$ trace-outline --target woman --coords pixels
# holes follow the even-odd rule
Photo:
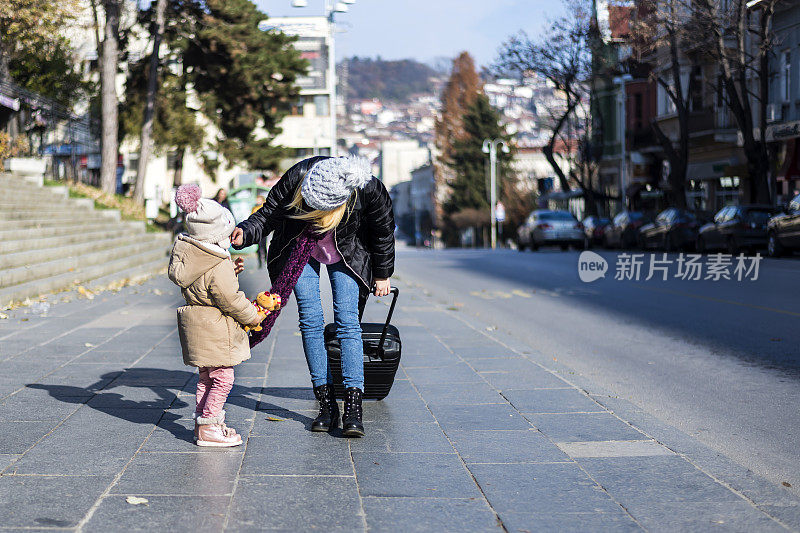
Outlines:
[[[270,192],[263,207],[237,226],[232,235],[234,247],[239,248],[256,243],[271,232],[275,231],[269,248],[267,266],[273,283],[286,265],[294,244],[310,224],[320,238],[294,289],[298,305],[300,329],[315,396],[320,404],[319,414],[312,423],[311,431],[329,431],[338,427],[339,408],[334,396],[324,343],[324,319],[319,290],[320,264],[325,264],[332,287],[334,318],[342,351],[342,370],[345,392],[342,422],[345,436],[364,436],[361,404],[364,385],[363,350],[359,316],[370,290],[377,296],[388,295],[394,266],[394,223],[391,200],[385,186],[371,175],[369,164],[365,159],[354,157],[312,157],[298,163],[288,170]]]
[[[220,188],[213,199],[215,201],[230,211],[230,205],[227,198],[227,192],[224,188]]]

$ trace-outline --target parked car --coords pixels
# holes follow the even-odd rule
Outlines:
[[[642,226],[639,231],[638,243],[641,248],[658,248],[669,251],[694,247],[700,222],[694,213],[676,208],[668,208],[657,215],[653,222]]]
[[[778,257],[787,253],[800,249],[800,195],[797,195],[789,204],[785,212],[777,215],[769,220],[767,226],[768,233],[767,248],[768,255],[772,257]]]
[[[598,245],[603,243],[604,235],[606,227],[610,224],[610,219],[594,216],[590,216],[583,219],[582,223],[584,228],[585,240],[585,247],[587,248],[593,245]]]
[[[605,228],[603,238],[603,245],[608,248],[631,248],[637,245],[638,232],[642,225],[649,223],[651,220],[648,216],[641,212],[625,210],[616,215],[610,224]]]
[[[576,248],[582,248],[584,244],[584,230],[582,224],[570,213],[566,211],[534,210],[518,230],[518,240],[519,250],[523,251],[528,247],[535,250],[544,245],[558,245],[565,251],[570,245]]]
[[[767,223],[771,217],[775,215],[775,209],[768,205],[742,205],[724,207],[715,216],[713,221],[701,227],[698,234],[696,246],[698,252],[723,249],[732,254],[736,254],[742,249],[752,250],[767,247]]]

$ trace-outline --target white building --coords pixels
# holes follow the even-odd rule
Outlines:
[[[379,159],[380,165],[380,179],[389,190],[396,184],[411,180],[411,174],[413,170],[429,162],[431,157],[430,150],[427,146],[422,146],[416,140],[388,140],[382,142]]]
[[[324,17],[277,17],[268,19],[259,27],[266,31],[278,31],[297,37],[293,45],[311,65],[306,76],[298,77],[297,84],[301,88],[299,100],[290,107],[289,114],[279,123],[283,131],[274,139],[274,144],[289,148],[293,154],[281,163],[282,171],[300,160],[315,155],[327,155],[331,154],[330,93],[328,74],[330,27],[328,20]]]

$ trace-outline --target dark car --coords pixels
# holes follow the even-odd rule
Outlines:
[[[584,232],[586,237],[585,247],[601,244],[604,242],[604,235],[606,227],[610,224],[610,219],[594,216],[590,216],[583,219],[582,223],[584,228]]]
[[[657,215],[653,222],[642,226],[639,231],[638,243],[641,248],[659,248],[669,252],[680,249],[693,248],[695,244],[700,222],[694,213],[676,208],[668,208]]]
[[[696,246],[698,252],[723,249],[732,254],[736,254],[742,249],[753,250],[766,247],[767,243],[767,222],[775,213],[775,209],[768,205],[726,206],[716,214],[712,222],[701,227],[698,234]]]
[[[616,215],[610,224],[605,228],[603,238],[603,245],[608,248],[633,248],[637,243],[638,231],[641,226],[650,222],[650,218],[641,212],[625,210]]]
[[[792,251],[800,249],[800,195],[797,195],[789,204],[785,212],[778,215],[769,220],[767,227],[768,231],[767,251],[769,256],[774,257],[778,257]]]

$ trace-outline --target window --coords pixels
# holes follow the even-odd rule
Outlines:
[[[791,94],[790,92],[791,86],[791,55],[789,50],[785,50],[781,55],[780,91],[783,102],[789,102]]]
[[[634,94],[634,107],[635,129],[643,129],[643,97],[642,93],[638,92]]]
[[[658,97],[659,115],[666,115],[676,113],[676,107],[665,88],[660,83],[658,86]],[[670,88],[675,88],[670,77],[665,79]]]
[[[684,90],[689,92],[689,105],[691,110],[695,111],[699,111],[703,109],[703,82],[702,69],[698,66],[693,66],[689,80],[688,87],[684,85]]]
[[[329,116],[330,113],[329,108],[329,97],[326,95],[315,95],[313,99],[314,100],[316,116]]]

